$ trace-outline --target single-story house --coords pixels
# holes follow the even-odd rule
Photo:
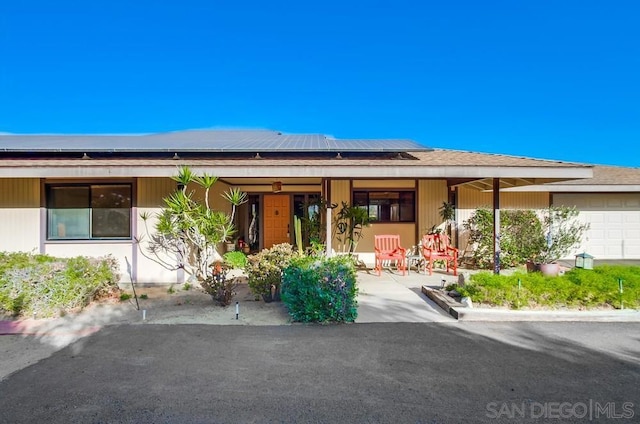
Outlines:
[[[193,130],[143,135],[0,135],[0,251],[29,251],[61,256],[88,255],[92,256],[113,255],[120,261],[123,281],[135,280],[140,283],[180,283],[184,278],[183,273],[166,270],[142,255],[134,238],[145,229],[140,214],[158,212],[163,205],[163,198],[177,189],[172,177],[180,166],[188,165],[197,173],[207,172],[220,178],[209,197],[221,209],[229,208],[219,194],[235,186],[248,194],[249,201],[240,207],[236,216],[238,236],[256,250],[284,242],[293,242],[293,215],[302,217],[314,212],[309,206],[322,199],[337,206],[343,202],[365,206],[376,219],[356,248],[364,262],[373,263],[373,234],[399,233],[406,248],[416,244],[424,232],[443,223],[438,210],[444,202],[454,203],[458,228],[479,207],[522,208],[542,209],[552,204],[576,205],[581,211],[581,218],[592,224],[582,248],[600,259],[640,259],[640,169],[602,166],[490,154],[429,148],[410,140],[365,140],[339,139],[319,134],[289,134],[265,130]],[[457,244],[464,244],[464,237],[458,237]]]

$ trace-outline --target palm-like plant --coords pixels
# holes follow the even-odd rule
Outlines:
[[[371,220],[367,208],[356,206],[351,206],[343,201],[342,206],[336,215],[333,225],[336,238],[347,250],[350,254],[354,252],[360,240],[363,236],[363,228],[370,226]]]
[[[176,176],[171,178],[180,184],[178,190],[163,199],[164,207],[156,216],[153,233],[147,225],[152,216],[148,213],[140,214],[145,226],[145,234],[135,238],[140,247],[145,235],[149,237],[144,250],[141,246],[140,252],[147,258],[170,270],[182,269],[188,274],[199,281],[204,286],[210,286],[214,276],[215,264],[224,261],[217,249],[217,245],[231,238],[235,232],[234,220],[236,208],[247,201],[247,194],[234,187],[222,196],[232,203],[232,214],[211,208],[209,201],[209,191],[219,178],[209,175],[197,176],[187,167],[182,167]],[[194,200],[193,192],[187,192],[187,186],[193,182],[205,190],[204,203]],[[224,299],[228,298],[226,293]]]

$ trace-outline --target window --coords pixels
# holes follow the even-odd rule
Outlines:
[[[301,219],[301,225],[303,244],[307,246],[314,242],[321,243],[321,231],[322,231],[320,210],[321,202],[320,196],[317,194],[297,194],[293,196],[294,200],[294,214]]]
[[[411,191],[354,191],[353,196],[353,202],[354,206],[362,207],[368,210],[370,218],[378,222],[415,222],[415,192]]]
[[[92,184],[90,185],[47,185],[47,238],[51,240],[130,239],[131,237],[131,184]]]

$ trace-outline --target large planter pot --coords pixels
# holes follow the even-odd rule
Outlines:
[[[528,273],[537,272],[541,271],[540,270],[540,264],[534,262],[530,260],[526,262],[526,268]]]
[[[539,264],[539,268],[541,273],[545,276],[549,277],[553,277],[558,275],[560,270],[560,265],[557,263],[549,263],[547,264]]]

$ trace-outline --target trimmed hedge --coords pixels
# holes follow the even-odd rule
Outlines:
[[[294,258],[284,271],[282,287],[282,299],[294,321],[303,322],[353,322],[357,316],[357,282],[355,265],[351,257],[344,255],[330,258],[304,257]]]

